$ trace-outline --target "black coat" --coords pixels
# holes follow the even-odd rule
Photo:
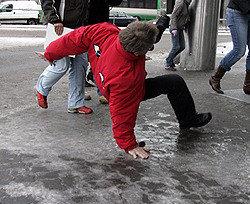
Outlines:
[[[90,0],[89,9],[88,24],[94,24],[104,22],[108,22],[109,20],[109,7],[115,6],[119,5],[122,1],[123,0]]]
[[[228,7],[233,9],[240,10],[242,12],[244,13],[242,14],[250,14],[250,0],[230,0],[229,5],[228,3]]]
[[[59,0],[41,0],[41,5],[43,12],[43,21],[45,24],[49,23],[53,24],[57,23],[61,23],[66,27],[75,29],[76,28],[85,25],[87,20],[88,12],[88,0],[73,0],[75,1],[69,0],[63,0],[65,1]]]
[[[83,25],[87,25],[99,23],[104,22],[108,22],[109,18],[109,6],[116,6],[120,4],[123,0],[91,0],[88,6],[88,0],[63,0],[65,1],[57,0],[41,0],[41,4],[43,11],[43,21],[45,24],[49,23],[53,24],[58,23],[63,23],[64,27],[74,28],[72,29],[79,27]],[[63,5],[64,10],[61,10],[59,7]]]

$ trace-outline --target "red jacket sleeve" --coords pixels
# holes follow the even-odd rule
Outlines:
[[[88,33],[89,26],[85,26],[87,27],[82,27],[75,30],[69,33],[50,43],[45,52],[44,54],[45,58],[51,62],[55,60],[57,60],[70,55],[78,55],[84,53],[88,51],[90,45],[90,41],[88,35],[89,31]]]
[[[113,135],[119,147],[127,152],[133,149],[137,146],[136,137],[135,139],[134,129],[138,111],[142,95],[138,94],[138,89],[135,88],[134,83],[131,79],[119,78],[119,82],[109,87],[110,91],[110,98],[109,102],[111,118],[113,122]]]

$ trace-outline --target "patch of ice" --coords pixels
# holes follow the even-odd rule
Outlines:
[[[28,196],[32,196],[35,200],[40,201],[41,204],[56,204],[63,203],[68,200],[67,196],[65,196],[63,192],[55,191],[57,190],[52,190],[45,188],[41,182],[32,183],[28,185],[29,184],[11,182],[7,185],[3,186],[3,188],[6,192],[8,194],[12,197],[19,197],[23,196],[27,197]]]

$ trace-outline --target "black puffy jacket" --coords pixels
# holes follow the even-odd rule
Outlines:
[[[43,17],[43,21],[45,24],[49,23],[53,24],[61,22],[65,27],[74,28],[72,29],[85,25],[94,24],[104,22],[108,22],[109,18],[109,6],[115,6],[120,4],[123,0],[41,0],[41,5],[44,13]]]
[[[44,14],[43,17],[43,21],[45,24],[50,23],[54,24],[57,23],[61,22],[66,27],[73,28],[73,29],[81,26],[86,24],[88,12],[88,0],[41,0],[41,6]]]
[[[109,18],[109,7],[115,6],[119,5],[122,1],[123,0],[90,0],[89,9],[88,25],[89,24],[94,24],[104,22],[108,22]]]
[[[244,14],[250,14],[250,0],[230,0],[229,5],[228,3],[228,7],[234,9],[239,10]]]

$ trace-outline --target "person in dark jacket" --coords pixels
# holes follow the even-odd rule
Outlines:
[[[188,8],[191,1],[192,0],[176,0],[174,7],[174,9],[171,16],[170,28],[169,30],[171,34],[172,44],[172,48],[167,58],[166,57],[166,62],[165,69],[168,70],[172,71],[176,71],[175,65],[173,61],[176,56],[182,52],[185,48],[185,42],[183,30],[184,30],[186,25],[189,18],[189,13]]]
[[[46,60],[51,64],[56,60],[71,54],[79,54],[88,51],[90,63],[92,67],[94,76],[99,89],[109,102],[110,112],[113,123],[113,135],[119,147],[123,149],[135,158],[138,156],[144,159],[149,157],[148,148],[139,146],[136,140],[134,130],[139,106],[141,102],[158,96],[164,93],[168,97],[175,113],[181,129],[188,129],[192,127],[200,127],[205,125],[210,121],[212,117],[211,113],[204,113],[198,114],[196,111],[194,101],[184,80],[179,75],[164,75],[146,79],[145,60],[145,54],[151,49],[157,38],[159,28],[151,23],[138,21],[129,24],[127,28],[121,30],[115,25],[108,23],[103,23],[82,27],[73,31],[53,42],[48,46],[45,53],[37,53],[40,57]]]
[[[109,7],[117,6],[117,5],[121,4],[122,0],[91,0],[89,3],[89,8],[88,25],[104,22],[109,22]],[[97,92],[99,96],[99,102],[103,104],[108,104],[108,103],[107,99],[103,96],[102,95],[98,88],[97,87]],[[95,83],[91,67],[87,76],[87,79],[90,80]],[[88,82],[88,81],[86,81],[86,85],[91,86]]]
[[[246,60],[246,71],[245,80],[243,86],[243,90],[245,94],[250,94],[250,0],[230,0],[228,5],[227,12],[227,23],[230,29],[231,34],[233,43],[233,48],[221,61],[219,66],[213,75],[209,78],[209,83],[214,91],[221,94],[225,93],[221,89],[220,82],[222,78],[227,71],[230,71],[232,66],[242,58],[245,54],[246,50],[246,46],[248,46],[248,54]]]
[[[122,0],[91,0],[89,3],[89,8],[88,25],[104,22],[109,22],[109,7],[117,6],[117,5],[121,4]],[[89,70],[89,72],[86,78],[86,86],[91,86],[91,84],[89,84],[87,80],[89,80],[95,83],[94,77],[92,71],[91,67]],[[103,96],[102,95],[98,88],[97,89],[97,93],[99,96],[99,102],[103,104],[108,104],[108,103],[107,99]]]

